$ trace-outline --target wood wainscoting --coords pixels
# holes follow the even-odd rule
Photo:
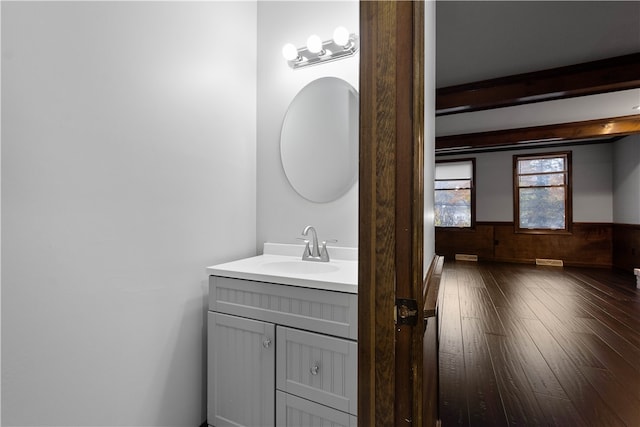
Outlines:
[[[613,224],[613,263],[614,267],[627,271],[633,272],[633,268],[640,268],[640,225],[626,224]]]
[[[476,222],[475,229],[452,229],[436,228],[435,239],[435,252],[449,259],[454,259],[456,254],[464,254],[477,255],[479,260],[484,260],[525,263],[534,263],[536,259],[553,259],[562,260],[565,265],[574,266],[585,266],[609,268],[613,266],[614,248],[613,230],[614,225],[610,223],[573,223],[572,234],[537,234],[515,233],[513,222]],[[640,249],[637,243],[640,236],[640,227],[636,226],[636,247]]]
[[[423,284],[423,317],[424,325],[423,348],[423,389],[422,395],[423,402],[422,427],[431,427],[439,425],[439,324],[438,320],[440,285],[445,260],[442,256],[434,255]]]

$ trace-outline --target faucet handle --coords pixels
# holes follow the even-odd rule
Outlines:
[[[323,261],[327,262],[330,260],[328,252],[327,247],[326,248],[327,243],[333,243],[337,242],[337,239],[330,239],[326,240],[322,240],[322,246],[320,255],[321,261]]]
[[[306,244],[305,245],[304,251],[302,256],[303,258],[304,259],[311,256],[311,250],[309,245],[310,241],[307,239],[299,237],[295,238],[302,241]]]

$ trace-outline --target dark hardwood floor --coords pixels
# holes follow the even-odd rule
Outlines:
[[[635,278],[632,274],[600,269],[538,267],[534,265],[446,261],[441,281],[440,306],[440,416],[443,426],[623,426],[640,427],[640,290],[635,289]]]

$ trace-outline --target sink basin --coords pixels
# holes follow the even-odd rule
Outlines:
[[[301,255],[304,249],[304,245],[269,244],[265,243],[265,254],[235,260],[225,263],[207,267],[208,275],[259,282],[325,290],[354,294],[358,294],[358,272],[357,251],[353,248],[331,248],[332,259],[328,262],[321,262],[302,260]]]
[[[263,266],[264,270],[274,273],[285,274],[318,274],[335,272],[339,270],[338,266],[329,263],[309,261],[278,261],[266,263]]]

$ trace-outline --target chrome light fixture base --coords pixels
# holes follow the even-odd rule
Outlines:
[[[352,56],[359,50],[359,39],[356,34],[350,34],[348,43],[344,46],[336,44],[333,39],[322,42],[322,50],[316,53],[312,52],[306,47],[299,48],[297,49],[298,55],[295,59],[287,61],[290,67],[294,69],[297,69],[309,66],[321,64],[334,61]]]

